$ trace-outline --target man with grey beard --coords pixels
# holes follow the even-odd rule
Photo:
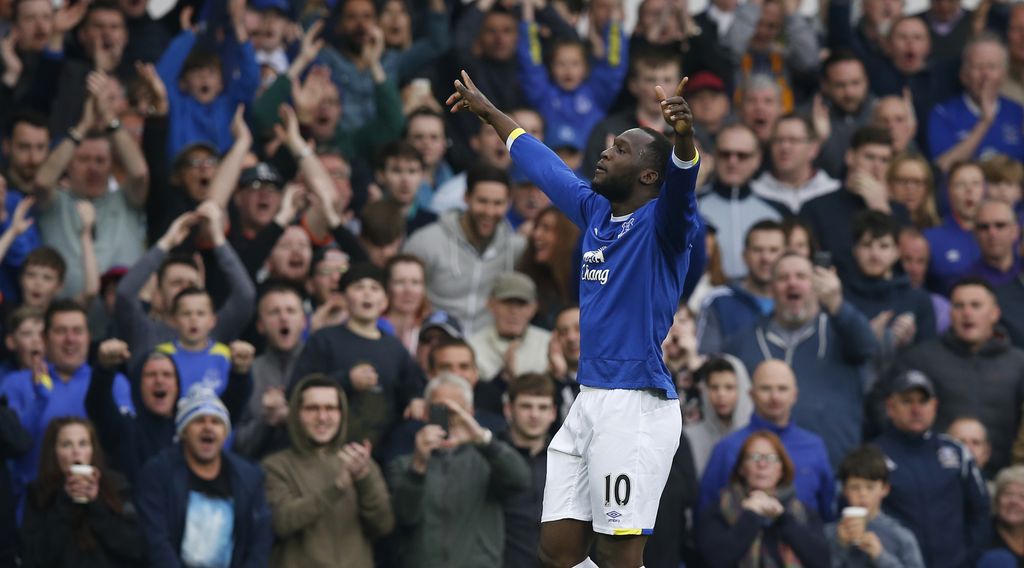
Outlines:
[[[841,284],[833,269],[812,266],[808,258],[788,252],[778,260],[773,268],[771,288],[774,304],[773,311],[733,337],[726,346],[725,351],[739,358],[751,373],[763,360],[778,359],[786,361],[794,370],[801,396],[793,410],[793,419],[803,427],[818,434],[824,439],[832,466],[836,467],[843,456],[860,443],[863,413],[863,375],[860,368],[876,353],[878,346],[867,319],[850,304],[843,301]]]

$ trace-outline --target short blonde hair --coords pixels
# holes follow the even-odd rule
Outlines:
[[[1006,468],[999,471],[995,479],[995,484],[994,499],[998,500],[1003,490],[1010,484],[1015,483],[1024,486],[1024,465],[1014,465]]]

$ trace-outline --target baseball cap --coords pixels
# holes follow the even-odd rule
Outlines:
[[[259,188],[265,185],[269,185],[281,190],[283,184],[283,180],[276,168],[265,162],[261,162],[256,165],[245,169],[241,173],[239,179],[239,187],[250,187]]]
[[[725,83],[720,77],[713,73],[708,71],[699,71],[687,82],[686,89],[687,93],[694,93],[703,90],[709,90],[721,93],[725,93]]]
[[[457,319],[449,313],[442,310],[431,312],[421,325],[420,334],[421,338],[424,333],[431,329],[440,329],[454,339],[462,339],[463,335],[461,325]]]
[[[497,300],[508,300],[513,299],[528,302],[532,302],[536,301],[537,295],[536,285],[529,277],[522,273],[518,272],[507,272],[497,276],[492,288],[491,297]]]
[[[343,292],[351,285],[363,279],[371,279],[377,281],[383,288],[385,285],[385,276],[383,270],[371,263],[365,261],[354,265],[347,270],[342,276],[339,282],[338,289]]]
[[[933,385],[926,375],[919,371],[911,369],[900,373],[894,381],[889,394],[901,394],[915,389],[920,390],[929,398],[933,398],[935,394]]]

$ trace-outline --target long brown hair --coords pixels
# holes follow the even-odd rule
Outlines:
[[[887,186],[891,188],[894,182],[898,170],[905,164],[910,163],[917,164],[925,174],[925,196],[920,207],[916,210],[910,211],[912,224],[920,230],[938,226],[941,222],[935,203],[935,186],[933,174],[929,163],[922,155],[914,153],[905,153],[897,156],[892,160],[887,170],[886,179]],[[889,191],[891,196],[891,189]]]
[[[537,252],[532,239],[528,239],[527,248],[520,261],[518,270],[529,276],[537,284],[542,313],[559,308],[548,304],[553,300],[563,306],[575,303],[571,287],[573,282],[572,255],[580,235],[579,229],[563,214],[555,206],[549,206],[538,212],[534,223],[539,223],[543,217],[550,215],[554,217],[556,239],[551,260],[543,263],[536,258]],[[545,299],[544,290],[554,291],[556,298],[551,298],[550,292]]]
[[[390,286],[396,265],[404,263],[418,265],[424,277],[424,285],[423,298],[415,316],[417,322],[421,322],[431,313],[432,308],[426,293],[426,266],[423,260],[416,256],[411,254],[402,253],[389,258],[384,267],[385,272],[386,288]],[[389,298],[389,310],[391,309],[390,296]]]
[[[782,475],[776,486],[778,487],[791,485],[795,476],[795,468],[792,461],[778,436],[770,431],[762,430],[750,434],[743,443],[738,454],[729,479],[734,483],[746,484],[742,474],[742,468],[751,445],[758,440],[763,440],[769,443],[781,460],[782,470]]]
[[[92,466],[101,471],[97,500],[117,514],[123,513],[123,504],[119,496],[114,476],[108,467],[95,429],[90,420],[77,417],[61,417],[52,420],[48,425],[43,437],[37,478],[32,484],[29,497],[37,508],[46,509],[53,505],[55,499],[64,488],[66,474],[61,470],[57,457],[57,440],[61,431],[68,426],[79,425],[87,430],[92,447]],[[97,543],[82,510],[76,508],[71,515],[72,530],[79,548],[86,550],[95,548]]]

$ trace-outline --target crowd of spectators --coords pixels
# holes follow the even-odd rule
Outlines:
[[[548,443],[580,390],[580,232],[512,162],[505,141],[468,113],[449,114],[443,104],[462,69],[495,104],[587,180],[623,130],[645,126],[671,135],[653,87],[672,88],[684,74],[701,160],[698,188],[707,257],[663,344],[663,360],[678,386],[684,431],[644,559],[648,566],[1017,567],[1024,559],[1024,293],[1020,240],[1024,209],[1024,5],[984,0],[971,10],[954,0],[933,0],[918,14],[898,0],[826,0],[809,12],[796,0],[714,0],[697,10],[681,0],[0,0],[0,460],[0,566],[51,567],[177,566],[536,567]]]

